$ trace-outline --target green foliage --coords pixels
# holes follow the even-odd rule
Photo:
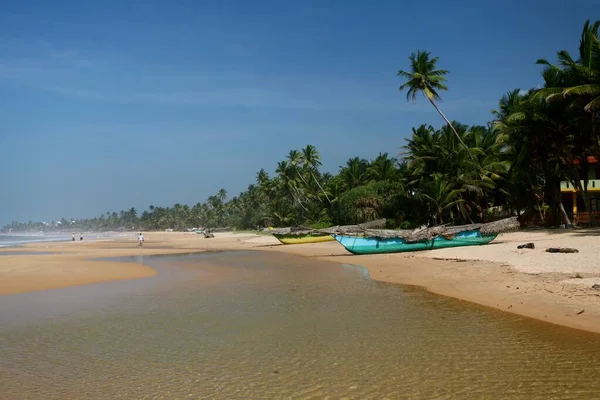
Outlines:
[[[357,224],[381,218],[389,218],[394,221],[397,216],[398,210],[397,206],[400,200],[405,194],[400,183],[396,182],[382,181],[377,181],[351,189],[336,200],[331,211],[332,219],[335,224]]]
[[[316,223],[308,225],[308,227],[315,229],[323,229],[331,226],[331,223],[329,222],[318,222],[320,223]]]
[[[383,198],[371,184],[354,188],[342,195],[337,201],[332,209],[332,215],[334,223],[343,225],[350,224],[356,224],[377,219],[380,217],[383,206]]]

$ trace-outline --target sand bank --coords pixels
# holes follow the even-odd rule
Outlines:
[[[43,251],[53,254],[18,256],[0,256],[0,294],[4,294],[120,279],[142,278],[155,272],[144,265],[88,261],[92,258],[179,253],[195,251],[247,249],[282,252],[317,258],[339,263],[359,265],[367,268],[374,279],[390,282],[421,286],[435,293],[574,328],[600,332],[600,291],[590,288],[595,283],[600,283],[600,247],[595,244],[600,238],[600,230],[571,231],[557,230],[533,230],[503,235],[487,246],[445,249],[412,253],[357,256],[351,255],[335,242],[300,245],[281,245],[274,237],[251,234],[218,233],[214,239],[207,239],[193,233],[145,232],[146,244],[141,248],[137,246],[135,237],[111,241],[91,242],[38,243],[19,249],[32,252]],[[547,247],[577,247],[581,252],[574,254],[556,254],[544,252]],[[518,250],[516,245],[533,241],[536,245],[535,250]]]

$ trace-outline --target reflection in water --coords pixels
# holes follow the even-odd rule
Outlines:
[[[334,265],[289,255],[251,252],[234,252],[146,258],[142,261],[160,270],[157,277],[0,297],[0,399],[195,399],[200,398],[255,399],[386,399],[596,399],[600,390],[600,341],[598,336],[525,319],[435,296],[417,289],[372,281],[360,267]]]

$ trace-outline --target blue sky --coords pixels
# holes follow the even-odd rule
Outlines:
[[[440,118],[424,100],[409,104],[398,90],[397,70],[408,68],[408,54],[423,48],[440,57],[439,67],[450,70],[447,91],[440,106],[449,117],[471,125],[485,123],[501,95],[512,88],[532,88],[541,82],[536,58],[553,59],[557,49],[576,51],[583,21],[599,17],[600,0],[412,1],[357,1],[353,0],[253,1],[105,1],[99,2],[26,0],[0,6],[0,225],[13,220],[50,220],[68,216],[87,217],[111,210],[203,201],[222,186],[233,196],[253,182],[260,167],[272,171],[289,150],[313,143],[321,153],[325,171],[335,172],[350,156],[373,158],[380,152],[396,154],[413,127],[422,123],[441,124]]]

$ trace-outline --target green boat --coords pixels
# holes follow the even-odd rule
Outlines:
[[[413,231],[399,230],[372,230],[366,229],[359,233],[354,234],[342,233],[334,233],[332,237],[353,254],[371,254],[405,252],[439,249],[443,248],[480,245],[487,244],[496,238],[498,234],[517,230],[520,225],[515,216],[506,219],[485,224],[474,224],[450,227],[440,226]]]

